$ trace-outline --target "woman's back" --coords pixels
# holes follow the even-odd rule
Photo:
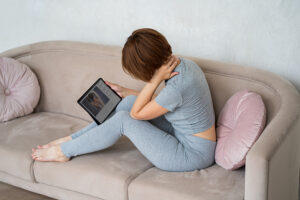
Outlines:
[[[184,58],[180,58],[181,63],[173,70],[180,73],[165,81],[166,86],[161,91],[155,99],[156,102],[170,111],[165,114],[166,119],[171,123],[175,130],[180,132],[184,134],[192,134],[202,132],[210,128],[215,122],[215,115],[211,95],[207,81],[203,72],[201,68],[193,61]]]

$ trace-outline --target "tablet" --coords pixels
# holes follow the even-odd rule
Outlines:
[[[106,84],[102,78],[100,78],[78,99],[77,102],[78,104],[83,107],[94,120],[98,125],[104,122],[110,114],[112,112],[113,112],[116,107],[122,99],[119,95]]]

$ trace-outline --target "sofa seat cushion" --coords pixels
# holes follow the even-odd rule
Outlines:
[[[31,149],[40,144],[45,144],[53,140],[73,133],[89,124],[88,122],[77,118],[62,114],[47,112],[34,113],[2,123],[0,123],[0,171],[33,182],[39,182],[53,186],[71,190],[106,199],[126,199],[128,185],[132,179],[153,166],[134,146],[128,138],[122,136],[119,141],[112,146],[104,150],[88,154],[80,155],[65,163],[53,162],[43,162],[31,160]]]
[[[233,171],[229,171],[216,164],[208,168],[186,172],[169,172],[160,170],[154,167],[149,169],[132,181],[128,189],[130,200],[159,200],[163,199],[182,200],[224,200],[243,200],[244,196],[245,166]]]
[[[46,112],[41,112],[39,113],[34,113],[5,122],[0,122],[0,160],[1,158],[0,166],[0,170],[7,173],[30,181],[34,181],[32,171],[32,165],[34,161],[31,157],[32,148],[35,148],[39,144],[44,144],[57,138],[65,136],[86,125],[88,122],[61,114],[50,113]]]
[[[74,157],[68,162],[47,162],[35,161],[33,167],[34,175],[36,182],[69,190],[78,192],[102,199],[127,200],[128,186],[132,180],[137,176],[153,166],[138,150],[130,140],[126,136],[122,136],[114,145],[102,150],[81,155]],[[62,132],[66,135],[70,133],[67,128],[69,125],[65,122],[60,122],[61,119],[57,119],[57,124],[54,126],[58,126],[57,131]],[[35,124],[36,128],[43,126]]]

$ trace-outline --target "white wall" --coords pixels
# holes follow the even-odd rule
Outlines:
[[[106,0],[0,0],[0,52],[11,48],[30,43],[47,40],[74,40],[116,45],[122,46],[133,30],[144,27],[151,27],[164,34],[173,48],[173,52],[185,55],[230,62],[265,69],[276,73],[289,80],[300,90],[300,0],[294,0],[194,0],[114,0],[110,1]]]

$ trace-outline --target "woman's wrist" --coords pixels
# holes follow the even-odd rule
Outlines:
[[[160,85],[159,84],[161,83],[162,79],[157,76],[153,76],[151,80],[150,79],[149,83],[154,84]]]
[[[138,96],[139,92],[135,90],[127,88],[125,88],[125,92],[124,97],[131,95],[133,95]]]

